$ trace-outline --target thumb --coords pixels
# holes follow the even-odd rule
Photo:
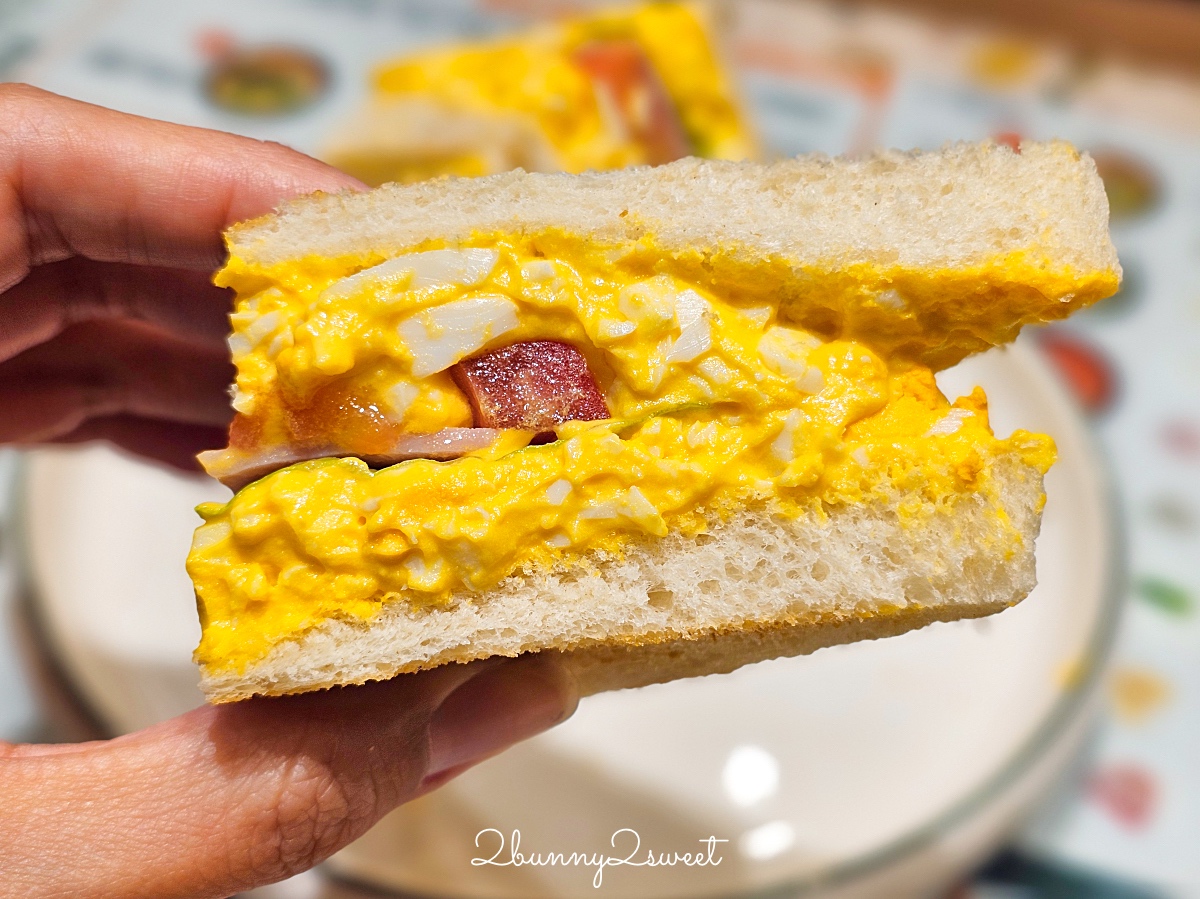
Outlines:
[[[549,657],[533,657],[448,666],[382,683],[200,709],[141,732],[107,742],[55,747],[10,747],[0,753],[0,869],[6,873],[0,894],[27,896],[123,897],[217,897],[283,879],[319,862],[366,831],[384,813],[510,745],[567,718],[577,701],[574,684],[559,662]]]

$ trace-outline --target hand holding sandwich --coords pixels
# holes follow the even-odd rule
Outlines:
[[[162,124],[62,99],[24,86],[0,86],[0,322],[0,440],[15,443],[74,442],[103,438],[147,456],[190,468],[195,450],[222,445],[228,418],[227,295],[208,281],[223,254],[220,232],[231,223],[266,212],[290,195],[355,188],[358,182],[286,148],[217,133]],[[0,869],[6,874],[0,893],[16,896],[223,896],[306,869],[356,837],[390,809],[438,785],[471,765],[565,718],[574,707],[574,686],[554,662],[538,658],[442,668],[369,686],[201,709],[143,732],[103,743],[51,747],[0,745]]]

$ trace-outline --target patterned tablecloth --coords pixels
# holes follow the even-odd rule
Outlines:
[[[812,4],[753,1],[738,3],[729,46],[762,133],[774,151],[842,153],[876,146],[935,147],[950,139],[1066,137],[1094,154],[1107,184],[1113,211],[1113,234],[1126,275],[1120,294],[1040,336],[1041,346],[1085,408],[1111,458],[1123,501],[1132,595],[1110,684],[1108,714],[1086,764],[1010,849],[961,892],[962,897],[1023,896],[1137,897],[1200,895],[1200,445],[1200,82],[1157,76],[990,33],[948,29],[886,13]],[[151,116],[253,134],[311,151],[360,98],[369,65],[382,58],[444,36],[498,32],[536,11],[536,1],[220,0],[162,3],[155,0],[10,0],[0,3],[0,77],[23,79],[72,96]],[[283,117],[250,117],[221,105],[212,88],[214,60],[267,45],[286,46],[303,86],[295,112]],[[36,737],[39,719],[6,646],[0,644],[0,738]],[[0,505],[7,503],[12,457],[0,454]]]

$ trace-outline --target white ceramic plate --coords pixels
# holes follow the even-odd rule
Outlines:
[[[498,866],[472,860],[509,860],[512,831],[520,831],[520,853],[626,857],[634,841],[627,827],[642,840],[639,854],[706,851],[702,840],[716,836],[715,867],[606,867],[602,887],[607,896],[690,897],[810,891],[849,896],[913,896],[947,881],[996,843],[1069,757],[1083,731],[1096,671],[1104,664],[1116,613],[1114,583],[1119,551],[1102,467],[1076,414],[1033,352],[1019,347],[974,359],[941,378],[952,396],[980,383],[987,389],[998,434],[1021,427],[1053,434],[1061,457],[1047,479],[1048,502],[1038,547],[1039,587],[1022,605],[983,621],[940,625],[888,640],[827,649],[805,658],[761,663],[738,672],[590,698],[570,722],[479,767],[440,791],[399,810],[329,865],[342,876],[422,895],[445,897],[594,897],[596,865]],[[139,465],[103,448],[31,456],[26,469],[24,515],[29,570],[48,634],[85,699],[118,730],[135,729],[199,702],[190,654],[199,634],[184,564],[197,503],[224,495],[218,486]]]

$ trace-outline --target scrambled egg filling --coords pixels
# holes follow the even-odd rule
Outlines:
[[[520,341],[554,338],[582,351],[613,417],[560,425],[555,442],[531,446],[532,432],[506,431],[493,446],[448,463],[421,459],[374,471],[357,458],[325,459],[293,465],[246,487],[225,504],[205,504],[187,567],[196,585],[204,632],[196,658],[207,665],[244,667],[284,640],[331,618],[368,619],[387,602],[430,608],[465,599],[518,570],[569,562],[592,550],[619,554],[632,538],[702,532],[719,518],[750,505],[789,515],[904,493],[914,498],[900,515],[919,516],[926,503],[990,489],[990,461],[1007,452],[1044,471],[1054,459],[1050,438],[1019,432],[1004,441],[991,435],[982,391],[951,404],[938,392],[931,367],[889,344],[898,329],[827,334],[797,324],[825,306],[767,305],[773,286],[744,271],[724,282],[707,266],[672,260],[645,247],[612,250],[563,233],[517,237],[479,236],[462,247],[424,246],[391,258],[300,259],[267,268],[232,259],[220,278],[240,294],[231,343],[238,372],[231,454],[248,453],[316,437],[367,456],[400,436],[472,425],[470,408],[447,372],[455,362]],[[861,307],[910,301],[872,296]]]

